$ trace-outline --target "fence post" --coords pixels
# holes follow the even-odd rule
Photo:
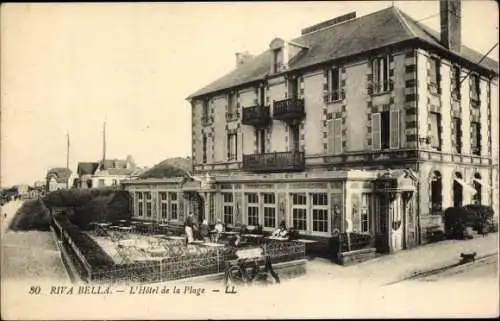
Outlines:
[[[217,246],[216,250],[217,266],[217,272],[220,272],[220,260],[219,253],[219,249]]]

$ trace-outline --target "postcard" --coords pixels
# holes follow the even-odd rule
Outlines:
[[[490,317],[499,316],[498,235],[499,189],[498,7],[495,1],[411,1],[68,3],[4,3],[1,7],[1,315],[4,320],[122,320],[355,318]]]

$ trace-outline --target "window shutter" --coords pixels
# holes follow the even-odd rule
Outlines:
[[[372,149],[376,150],[380,150],[381,148],[381,117],[380,113],[373,113],[372,116]]]
[[[236,140],[235,155],[237,160],[241,160],[242,159],[243,141],[243,136],[241,132],[238,132],[236,138],[238,139]]]
[[[230,158],[230,147],[231,149],[230,145],[231,141],[230,140],[230,136],[228,133],[226,136],[226,146],[227,160],[231,159]]]
[[[391,111],[390,116],[390,148],[399,148],[400,142],[399,143],[400,137],[400,131],[399,112],[400,111],[396,110],[395,111]]]
[[[335,133],[335,124],[333,119],[332,119],[328,121],[328,133],[327,152],[328,154],[332,154],[334,153]]]
[[[336,154],[340,154],[342,151],[342,119],[339,118],[334,120],[334,153]]]

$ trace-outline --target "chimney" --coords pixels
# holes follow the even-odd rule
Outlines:
[[[441,36],[441,42],[444,46],[452,51],[456,52],[460,52],[461,48],[461,5],[460,0],[440,0],[440,14]]]
[[[246,51],[241,53],[236,53],[236,68],[237,68],[244,64],[253,58],[254,56],[248,53],[250,52]]]

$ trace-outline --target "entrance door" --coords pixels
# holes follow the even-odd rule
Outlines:
[[[392,201],[389,209],[390,213],[391,223],[390,230],[391,228],[390,239],[391,251],[398,251],[403,249],[404,243],[404,228],[403,211],[400,205],[400,199],[399,197]]]

